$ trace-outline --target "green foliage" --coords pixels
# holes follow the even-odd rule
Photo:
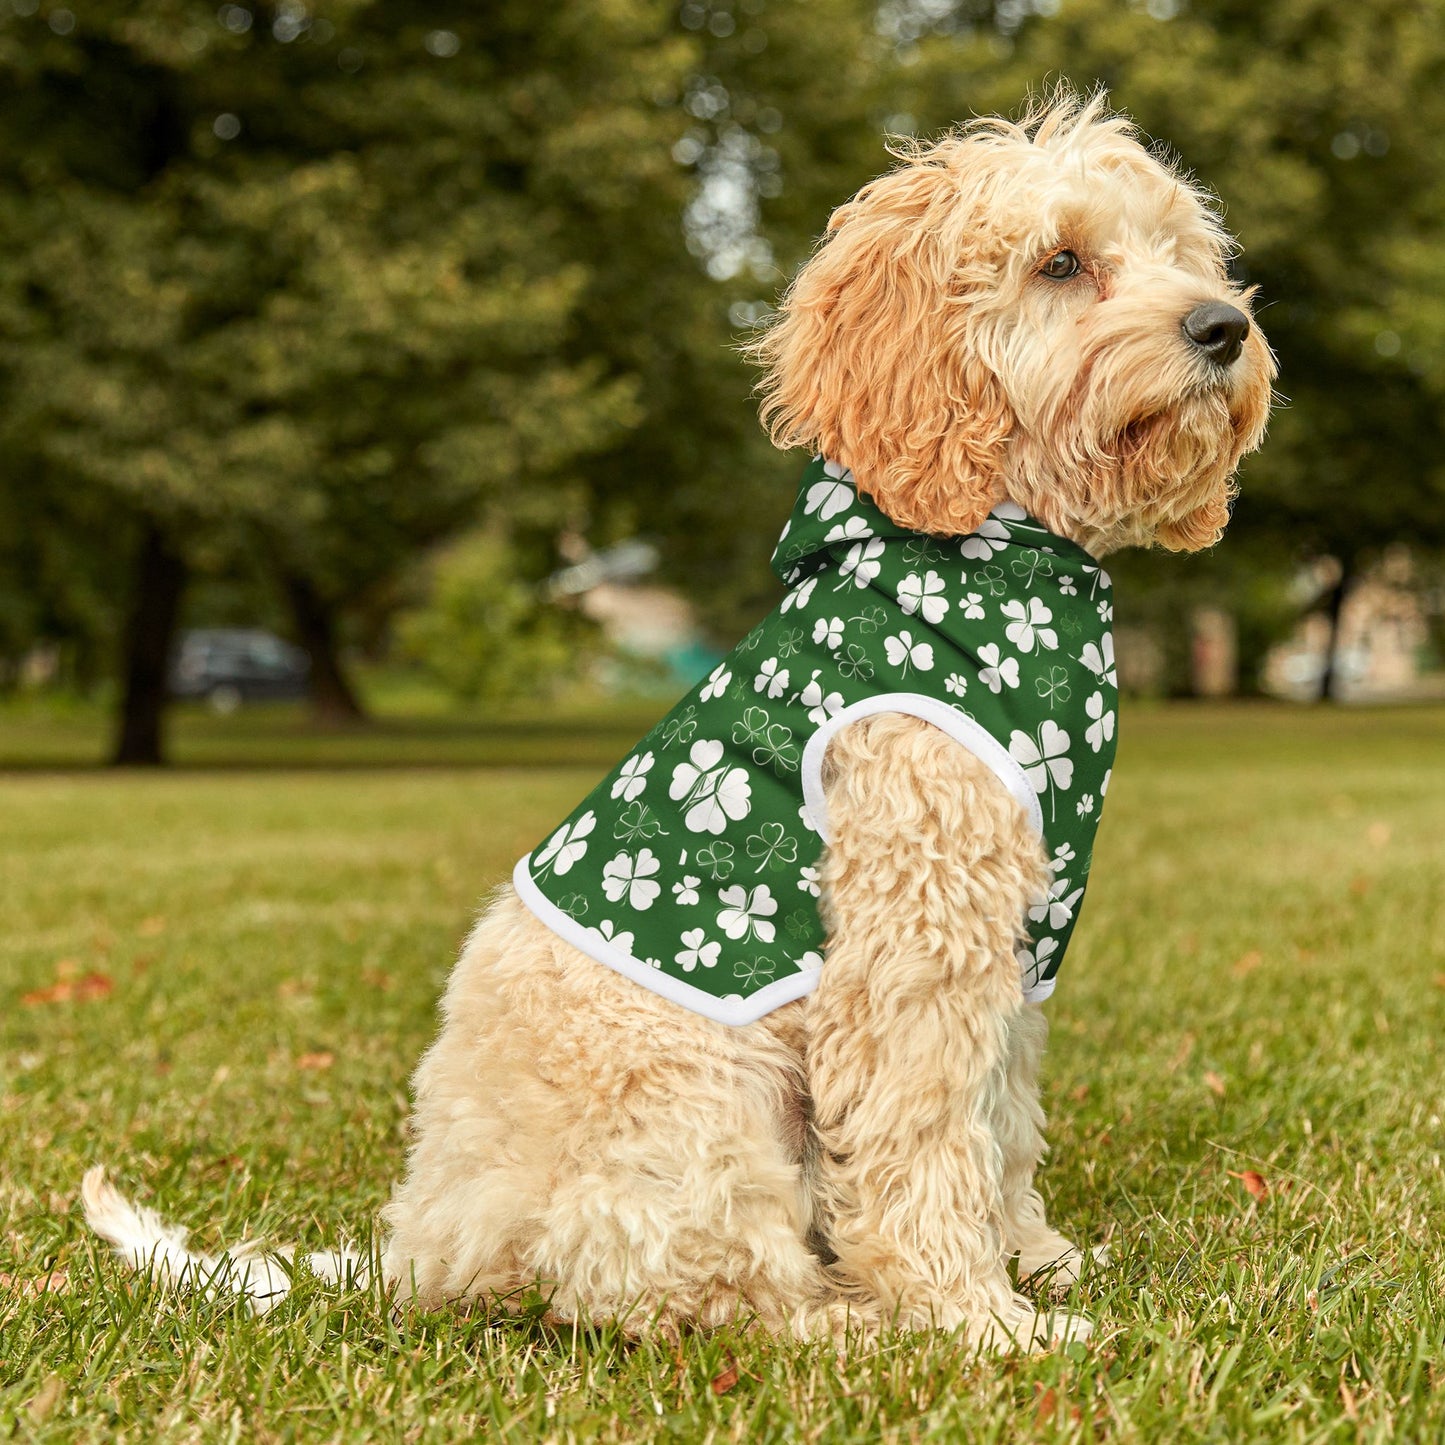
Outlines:
[[[540,599],[537,588],[517,575],[513,553],[504,540],[492,533],[476,533],[456,541],[430,563],[425,602],[398,615],[397,634],[403,656],[419,665],[462,703],[491,702],[545,695],[579,674],[585,653],[596,653],[594,632],[576,612],[567,612]]]
[[[365,1245],[405,1153],[405,1078],[436,1029],[436,998],[482,893],[573,804],[647,722],[558,737],[551,708],[511,734],[553,743],[524,767],[415,768],[455,739],[391,738],[393,768],[205,771],[158,779],[48,773],[5,783],[6,923],[0,943],[0,1140],[0,1433],[25,1441],[496,1441],[1151,1442],[1439,1441],[1445,1433],[1439,1088],[1445,1005],[1439,890],[1445,852],[1439,711],[1128,708],[1088,906],[1051,1014],[1045,1093],[1052,1150],[1042,1178],[1053,1219],[1074,1238],[1113,1246],[1076,1301],[1100,1326],[1087,1349],[1013,1362],[977,1361],[951,1337],[909,1337],[863,1359],[732,1330],[653,1346],[452,1310],[396,1315],[370,1290],[332,1290],[310,1279],[263,1321],[223,1303],[158,1297],[86,1240],[74,1203],[83,1168],[104,1159],[136,1198],[188,1226],[203,1250],[249,1234],[321,1249],[348,1235]],[[21,995],[54,987],[60,960],[74,977],[107,975],[109,995],[20,1006]],[[477,730],[471,759],[495,765],[496,729]],[[1233,1175],[1253,1169],[1271,1186],[1256,1202]],[[272,746],[293,763],[305,735]],[[737,1384],[713,1392],[733,1355]]]

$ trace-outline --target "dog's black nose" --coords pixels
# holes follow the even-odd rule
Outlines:
[[[1221,366],[1228,366],[1238,358],[1250,329],[1250,321],[1244,313],[1230,305],[1216,301],[1204,303],[1194,308],[1183,320],[1182,327],[1187,338],[1214,363]]]

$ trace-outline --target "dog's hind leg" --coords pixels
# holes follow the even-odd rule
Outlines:
[[[747,1029],[713,1023],[612,972],[558,938],[505,889],[475,932],[447,990],[443,1031],[418,1069],[408,1176],[385,1213],[392,1231],[384,1268],[401,1292],[427,1304],[460,1297],[503,1302],[535,1289],[548,1296],[555,1319],[618,1319],[629,1331],[675,1334],[685,1322],[712,1326],[750,1315],[769,1328],[785,1330],[801,1303],[823,1292],[822,1267],[807,1245],[809,1196],[803,1177],[801,1004],[790,1005]]]
[[[1047,875],[1043,850],[1020,808],[989,767],[942,732],[916,719],[891,713],[852,723],[834,739],[824,786],[835,833],[824,867],[830,942],[818,989],[810,1001],[809,1083],[814,1101],[821,1211],[839,1275],[905,1326],[966,1327],[970,1340],[985,1346],[1034,1346],[1087,1334],[1088,1322],[1069,1316],[1042,1316],[1012,1289],[1006,1269],[1005,1158],[996,1130],[997,1096],[1005,1074],[1010,1032],[1023,1006],[1015,950],[1028,905]]]
[[[1047,1037],[1047,1021],[1039,1005],[1025,1003],[1010,1025],[1008,1047],[994,1112],[994,1129],[1002,1155],[1003,1226],[1006,1250],[1017,1257],[1020,1281],[1036,1277],[1057,1290],[1066,1289],[1078,1279],[1084,1260],[1078,1248],[1047,1223],[1044,1203],[1035,1186],[1035,1172],[1047,1149],[1044,1134],[1045,1118],[1039,1099],[1039,1069]]]

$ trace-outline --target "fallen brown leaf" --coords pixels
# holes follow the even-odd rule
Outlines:
[[[50,1374],[28,1403],[27,1412],[33,1423],[41,1423],[48,1419],[63,1397],[65,1390],[64,1381],[57,1374]]]
[[[1227,1171],[1229,1176],[1239,1180],[1246,1191],[1256,1200],[1263,1200],[1269,1192],[1268,1182],[1257,1171],[1251,1170],[1237,1171]]]
[[[13,1289],[26,1298],[35,1298],[47,1294],[61,1294],[69,1292],[70,1284],[66,1270],[62,1268],[43,1276],[26,1278],[12,1273],[0,1272],[0,1289]]]
[[[157,937],[165,931],[168,921],[162,916],[151,916],[141,921],[138,926],[137,931],[142,937]]]
[[[25,1006],[34,1006],[75,1001],[89,1001],[108,996],[114,989],[114,982],[107,974],[89,973],[82,977],[62,978],[52,985],[23,994],[20,1002]]]
[[[1203,1081],[1210,1091],[1220,1098],[1226,1097],[1226,1084],[1224,1078],[1213,1070],[1204,1072]]]
[[[714,1394],[720,1396],[729,1392],[737,1385],[739,1378],[739,1369],[735,1359],[729,1354],[727,1367],[711,1380],[711,1389]]]
[[[1364,875],[1356,875],[1349,883],[1349,891],[1355,898],[1363,898],[1369,893],[1373,885],[1372,880]]]
[[[1055,1417],[1057,1409],[1057,1395],[1053,1387],[1041,1389],[1037,1395],[1035,1413],[1035,1425],[1041,1425],[1052,1423]]]
[[[1073,1101],[1083,1103],[1087,1098],[1090,1091],[1090,1086],[1086,1083],[1082,1083],[1071,1091],[1070,1096]]]
[[[295,1068],[302,1070],[322,1071],[331,1068],[334,1062],[334,1054],[329,1051],[315,1051],[298,1056],[295,1062]]]
[[[1244,954],[1233,964],[1232,971],[1235,976],[1243,977],[1260,967],[1264,960],[1262,952],[1258,950],[1250,950]]]
[[[1445,989],[1445,972],[1435,974],[1433,981],[1434,985],[1438,988]]]
[[[387,992],[391,990],[394,984],[393,976],[381,969],[370,968],[363,971],[361,975],[362,982],[368,986],[382,992]]]
[[[1168,1072],[1172,1073],[1177,1071],[1190,1057],[1194,1049],[1196,1040],[1192,1033],[1185,1033],[1176,1052],[1166,1066]]]
[[[1378,821],[1370,825],[1366,830],[1366,839],[1374,847],[1379,848],[1385,846],[1390,840],[1392,833],[1390,825],[1382,821]]]
[[[1341,1378],[1339,1385],[1339,1393],[1344,1412],[1347,1418],[1353,1421],[1358,1420],[1359,1415],[1356,1395],[1345,1380]]]

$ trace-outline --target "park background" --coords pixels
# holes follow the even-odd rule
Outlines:
[[[35,1439],[980,1439],[1433,1439],[1445,1431],[1440,1058],[1445,982],[1445,6],[1438,0],[504,0],[469,4],[0,0],[0,1201],[0,1434]],[[850,1362],[729,1332],[673,1350],[459,1314],[399,1322],[365,1289],[330,1294],[308,1281],[262,1326],[220,1301],[169,1305],[102,1259],[76,1228],[78,1174],[99,1158],[212,1247],[247,1230],[316,1243],[367,1231],[405,1149],[406,1074],[433,1029],[435,999],[477,903],[708,661],[776,600],[767,560],[803,464],[766,446],[738,353],[840,201],[888,164],[884,140],[1003,110],[1061,78],[1109,93],[1222,199],[1279,366],[1281,402],[1222,545],[1209,555],[1112,558],[1125,706],[1097,878],[1059,998],[1046,1092],[1055,1148],[1044,1187],[1066,1232],[1115,1244],[1076,1302],[1101,1322],[1095,1347],[998,1369],[941,1340]],[[188,631],[257,627],[305,649],[309,696],[288,703],[168,700],[173,655]]]

